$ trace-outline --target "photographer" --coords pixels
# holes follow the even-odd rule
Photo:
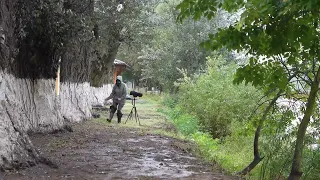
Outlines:
[[[110,105],[110,114],[108,119],[107,117],[107,121],[110,122],[111,122],[115,112],[117,111],[118,124],[119,123],[121,123],[121,119],[122,115],[123,115],[121,111],[123,107],[125,104],[126,99],[127,91],[126,85],[122,82],[122,78],[121,76],[117,76],[116,82],[109,97],[105,100],[113,99],[113,103],[111,107]]]

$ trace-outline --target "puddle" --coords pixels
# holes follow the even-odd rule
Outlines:
[[[151,156],[144,156],[143,159],[135,159],[136,163],[134,163],[132,168],[131,169],[127,171],[128,175],[133,176],[155,176],[159,178],[178,178],[190,176],[193,172],[186,169],[189,165],[183,165],[176,163],[164,162],[160,162],[155,160],[157,155],[159,154],[154,154]]]
[[[96,130],[91,130],[92,136],[85,136],[79,131],[75,131],[74,133],[64,134],[64,136],[44,139],[39,138],[33,141],[33,142],[45,156],[57,163],[60,169],[53,169],[43,164],[22,170],[18,173],[6,176],[8,180],[49,179],[65,179],[95,179],[99,180],[118,179],[199,179],[224,179],[228,180],[237,178],[226,176],[218,172],[212,173],[212,167],[204,163],[189,153],[185,153],[180,149],[173,145],[177,140],[155,135],[142,135],[137,132],[124,129],[112,129],[112,127],[107,127],[110,129]],[[68,141],[68,147],[64,148],[49,146],[47,144],[56,142],[58,138],[73,139],[86,138],[82,147],[78,147],[77,141]]]

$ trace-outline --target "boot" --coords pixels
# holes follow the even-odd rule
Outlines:
[[[118,123],[121,123],[121,119],[123,114],[120,112],[117,113]]]
[[[110,122],[111,122],[112,119],[114,115],[113,111],[112,113],[111,111],[108,119],[107,117],[107,121]]]
[[[109,118],[107,118],[107,121],[110,122],[111,122],[111,121],[113,117],[115,112],[116,112],[117,108],[116,107],[112,105],[111,107],[110,105],[110,111]]]

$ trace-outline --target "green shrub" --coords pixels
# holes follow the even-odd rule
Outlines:
[[[317,149],[313,149],[313,150],[307,148],[304,150],[303,167],[303,174],[302,179],[309,180],[319,180],[320,178],[320,148],[318,147]]]
[[[197,133],[192,134],[192,137],[195,142],[196,142],[199,147],[199,152],[201,156],[205,157],[210,161],[215,160],[214,151],[217,151],[219,144],[219,140],[217,139],[212,139],[212,138],[210,134],[199,132],[195,132]]]
[[[175,126],[180,133],[185,136],[189,136],[199,131],[198,122],[196,118],[195,117],[188,114],[182,112],[180,109],[176,108],[169,108],[168,110],[164,112]]]
[[[223,141],[220,139],[213,139],[211,134],[202,132],[197,124],[198,120],[194,117],[182,111],[177,107],[173,109],[167,109],[161,112],[166,114],[171,122],[172,122],[180,133],[189,138],[197,144],[197,148],[199,155],[207,161],[211,162],[215,162],[224,169],[231,173],[237,172],[249,164],[252,159],[253,152],[252,147],[252,136],[245,136],[242,134],[234,133],[233,135],[225,137]],[[235,123],[231,129],[241,129],[246,128],[239,123]]]
[[[162,104],[168,108],[171,109],[175,108],[175,107],[178,103],[178,96],[173,94],[171,95],[166,94],[166,95],[163,96],[163,99]]]
[[[219,138],[230,134],[230,124],[234,121],[247,121],[257,103],[258,100],[261,95],[254,87],[242,85],[233,85],[233,75],[236,65],[222,65],[222,61],[218,58],[214,59],[208,58],[208,70],[207,74],[202,75],[194,82],[189,78],[185,78],[179,85],[179,106],[184,111],[195,116],[199,121],[199,123],[204,131],[210,133],[215,138]]]

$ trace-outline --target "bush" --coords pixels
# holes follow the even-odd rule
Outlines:
[[[219,138],[230,134],[230,126],[231,122],[236,121],[242,122],[243,121],[247,121],[257,103],[259,96],[261,95],[254,87],[242,85],[233,85],[233,73],[237,66],[235,64],[223,65],[222,60],[219,58],[208,58],[208,73],[200,76],[195,82],[188,78],[184,78],[183,80],[179,85],[179,107],[183,110],[194,116],[198,119],[202,129],[211,134],[213,138]]]
[[[171,95],[165,94],[167,95],[164,95],[163,99],[162,104],[170,109],[174,109],[175,107],[178,103],[178,96],[176,95]]]
[[[184,137],[187,137],[193,141],[197,144],[197,151],[199,155],[209,162],[216,162],[220,167],[229,172],[232,173],[239,171],[243,168],[250,163],[253,154],[252,151],[252,141],[253,137],[244,136],[241,134],[235,133],[231,136],[227,136],[222,142],[220,139],[213,139],[211,134],[202,132],[197,124],[198,120],[194,117],[182,111],[176,107],[177,108],[163,110],[162,113],[165,113],[168,117],[170,121],[174,124],[180,134],[181,133]],[[232,129],[239,128],[243,130],[243,126],[239,123],[233,125]]]
[[[195,117],[188,114],[184,113],[179,109],[178,108],[174,108],[170,110],[169,110],[170,118],[177,129],[177,130],[185,136],[189,136],[199,131],[198,123],[197,119]]]
[[[233,173],[241,170],[250,163],[253,157],[252,143],[254,132],[253,124],[248,122],[250,116],[256,106],[258,100],[261,95],[256,89],[250,86],[238,85],[233,85],[233,72],[236,68],[236,64],[223,65],[221,59],[218,58],[214,59],[208,58],[208,70],[206,74],[191,78],[186,76],[180,80],[179,87],[179,94],[172,96],[165,96],[163,104],[168,108],[165,113],[183,135],[192,139],[198,146],[199,154],[207,160],[216,162],[224,169]]]
[[[296,134],[298,130],[296,126],[288,132],[288,126],[292,123],[290,123],[294,117],[290,109],[285,110],[283,109],[278,109],[268,116],[267,121],[264,126],[261,133],[260,142],[260,152],[264,159],[261,163],[261,170],[259,175],[260,179],[279,179],[284,178],[289,176],[291,168],[294,151]],[[320,151],[310,149],[308,145],[315,143],[313,137],[307,134],[304,141],[305,147],[303,151],[302,166],[302,170],[303,174],[301,179],[309,179],[307,180],[319,179],[320,167],[319,163],[320,161]]]

